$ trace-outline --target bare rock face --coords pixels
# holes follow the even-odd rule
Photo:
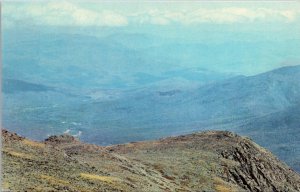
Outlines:
[[[255,144],[251,141],[247,139],[243,139],[238,142],[237,146],[231,148],[231,149],[222,151],[221,154],[224,158],[237,162],[236,166],[229,167],[225,164],[227,175],[226,179],[235,183],[247,190],[256,192],[271,191],[277,192],[286,191],[300,191],[300,183],[299,176],[286,165],[281,162],[269,152]]]

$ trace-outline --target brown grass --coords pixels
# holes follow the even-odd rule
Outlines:
[[[40,175],[40,176],[42,179],[47,181],[51,184],[67,185],[71,184],[67,181],[63,180],[50,176],[44,175]]]
[[[23,153],[10,150],[3,150],[3,152],[11,156],[19,158],[28,159],[32,159],[32,156],[28,154]]]
[[[117,181],[119,181],[119,179],[115,177],[105,176],[96,175],[92,174],[82,173],[80,175],[81,177],[86,179],[97,180],[102,181],[108,183],[113,183]]]
[[[216,177],[214,178],[214,182],[215,190],[218,192],[236,192],[236,190],[234,189],[228,184],[221,179],[221,178]]]
[[[8,189],[10,186],[8,182],[7,181],[3,181],[2,184],[2,189]]]
[[[46,180],[50,185],[56,185],[65,186],[69,187],[69,188],[79,192],[91,192],[91,190],[89,189],[87,189],[81,186],[78,186],[74,185],[74,186],[68,181],[57,178],[52,176],[44,175],[40,175],[40,177],[42,180]],[[47,191],[49,190],[45,190],[44,186],[40,186],[42,187],[35,187],[35,191],[44,192],[42,191]]]
[[[43,148],[45,147],[45,144],[43,143],[38,142],[29,140],[27,139],[25,139],[21,142],[24,144],[32,147]]]
[[[124,184],[120,178],[109,176],[103,176],[91,174],[85,173],[81,173],[80,176],[85,179],[97,181],[103,182],[105,183],[114,189],[116,189],[122,191],[127,191],[128,189],[128,187],[125,183]],[[127,190],[125,190],[126,188]]]

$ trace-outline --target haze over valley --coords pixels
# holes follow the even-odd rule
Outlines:
[[[141,6],[142,13],[131,14],[133,8],[126,9],[109,7],[93,7],[93,3],[66,3],[58,4],[58,9],[53,1],[44,9],[45,13],[35,11],[41,9],[41,4],[35,2],[31,7],[25,4],[18,7],[22,14],[9,14],[16,4],[12,3],[4,3],[3,22],[3,87],[3,127],[31,139],[41,141],[51,136],[66,133],[79,138],[83,142],[105,146],[136,141],[153,140],[163,137],[176,136],[206,130],[228,130],[249,137],[259,144],[268,149],[295,170],[300,172],[300,44],[299,5],[292,6],[275,3],[275,8],[268,4],[259,4],[260,10],[253,5],[248,8],[243,4],[236,3],[223,9],[223,3],[215,7],[209,4],[193,6],[185,8],[195,15],[184,13],[186,17],[178,17],[181,13],[175,5],[168,13],[166,5],[159,8],[152,4]],[[96,19],[83,22],[74,15],[69,18],[70,11],[78,13],[102,12]],[[67,19],[56,20],[52,15],[56,10],[66,13],[59,16]],[[215,12],[229,16],[222,19],[212,13]],[[109,8],[111,12],[101,11]],[[159,15],[161,20],[155,20]]]

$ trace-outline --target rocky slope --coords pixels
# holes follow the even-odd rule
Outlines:
[[[43,142],[34,142],[2,129],[3,146],[2,150],[3,166],[3,190],[18,191],[104,191],[148,191],[152,192],[167,191],[208,191],[225,192],[234,191],[238,192],[245,191],[279,191],[300,191],[300,176],[266,150],[262,148],[247,138],[241,137],[230,132],[218,131],[211,131],[161,139],[156,141],[137,142],[104,147],[83,143],[69,135],[51,136]]]

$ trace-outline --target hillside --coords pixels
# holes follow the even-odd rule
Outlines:
[[[300,65],[280,68],[253,76],[240,76],[201,85],[193,84],[186,80],[182,81],[184,76],[203,78],[210,76],[210,72],[202,69],[193,69],[182,71],[169,71],[165,76],[171,78],[167,80],[161,80],[144,87],[132,89],[98,89],[77,91],[70,89],[50,86],[38,83],[9,79],[4,80],[3,92],[5,102],[3,104],[3,126],[22,135],[37,140],[43,140],[49,135],[58,135],[68,130],[74,135],[80,132],[82,141],[102,145],[120,144],[133,141],[158,139],[162,137],[180,135],[209,129],[228,130],[244,135],[250,136],[256,142],[270,150],[295,170],[300,171],[300,153],[298,141],[300,140],[299,128],[300,82]],[[151,77],[141,73],[138,77],[143,77],[145,81],[152,82]],[[181,78],[173,78],[170,77],[181,75]]]
[[[221,131],[209,131],[174,137],[170,137],[154,141],[136,142],[119,145],[114,145],[105,147],[83,143],[69,135],[51,136],[43,142],[36,142],[17,135],[6,130],[2,130],[3,147],[2,151],[3,163],[3,188],[13,191],[114,191],[212,191],[220,192],[233,191],[300,191],[300,176],[266,150],[262,148],[247,138],[241,137],[233,133]]]

